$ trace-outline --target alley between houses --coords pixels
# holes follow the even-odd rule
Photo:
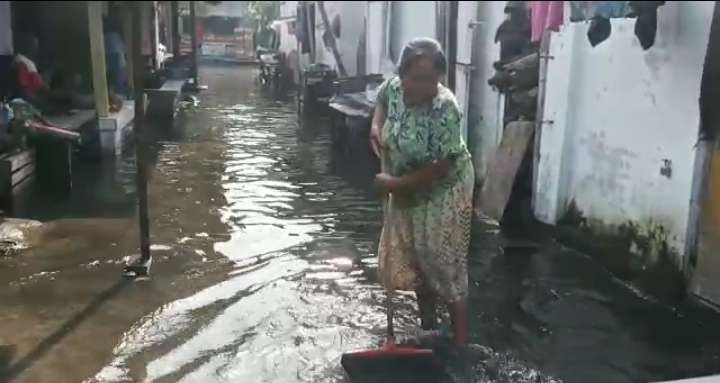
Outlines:
[[[376,248],[382,214],[371,182],[376,166],[368,156],[333,152],[326,121],[298,121],[294,102],[274,99],[256,87],[254,68],[231,66],[204,66],[200,74],[211,90],[201,94],[198,107],[185,111],[175,129],[157,127],[149,191],[154,262],[151,280],[131,281],[120,278],[125,251],[136,246],[134,208],[132,201],[133,160],[128,157],[116,165],[115,179],[98,179],[91,168],[76,172],[75,186],[86,190],[58,210],[42,209],[43,217],[28,209],[28,218],[79,218],[96,220],[93,230],[74,230],[71,242],[56,241],[50,249],[0,259],[0,302],[0,380],[16,382],[173,382],[345,382],[338,358],[345,351],[379,344],[384,330],[383,292],[376,279]],[[469,360],[473,382],[629,382],[654,381],[716,373],[720,360],[720,335],[716,315],[699,309],[665,304],[645,295],[616,278],[589,257],[546,239],[535,243],[504,238],[496,225],[479,217],[474,226],[470,263],[471,350]],[[398,323],[399,329],[415,327],[414,302],[404,296]],[[464,369],[449,357],[444,366],[445,381],[461,381]],[[64,221],[69,229],[78,221]]]

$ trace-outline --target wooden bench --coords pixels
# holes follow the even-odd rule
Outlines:
[[[331,140],[334,147],[345,152],[352,152],[354,147],[362,147],[364,151],[369,146],[367,142],[371,117],[374,107],[374,100],[368,99],[366,89],[369,84],[379,85],[382,81],[382,75],[371,74],[373,75],[356,76],[336,79],[333,83],[334,95],[330,100],[328,105],[331,110]]]
[[[68,196],[72,188],[72,157],[73,143],[69,141],[50,137],[34,138],[36,171],[36,180],[41,192],[63,199]],[[95,110],[79,110],[68,114],[44,116],[46,120],[56,127],[80,133],[88,131],[90,126],[97,123],[97,115]]]
[[[84,110],[79,110],[66,114],[44,116],[47,121],[60,128],[72,131],[79,132],[88,125],[95,122],[97,115],[95,109],[82,109]]]
[[[175,116],[182,92],[182,90],[187,81],[184,79],[180,80],[174,79],[166,80],[160,88],[156,89],[146,89],[146,93],[148,98],[148,104],[146,114],[148,117],[157,118],[164,118],[173,119]]]
[[[6,214],[12,214],[16,197],[23,193],[32,182],[35,174],[35,152],[32,150],[26,150],[13,153],[8,153],[0,155],[0,209]]]

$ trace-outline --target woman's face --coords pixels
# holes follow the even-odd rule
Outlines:
[[[433,63],[431,58],[425,56],[421,56],[412,62],[401,77],[402,86],[406,103],[413,105],[418,105],[430,103],[437,93],[438,84],[440,79],[439,74],[435,71]]]

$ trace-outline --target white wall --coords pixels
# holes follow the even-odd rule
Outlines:
[[[394,74],[396,61],[403,46],[412,39],[418,37],[436,37],[436,15],[435,2],[423,2],[401,1],[390,2],[384,1],[367,2],[365,13],[367,20],[366,45],[367,43],[366,63],[367,73],[379,73],[389,77]],[[392,49],[392,55],[387,54]],[[390,19],[386,16],[389,11]]]
[[[457,51],[455,59],[456,65],[455,95],[463,114],[462,126],[465,140],[467,141],[468,137],[467,131],[468,127],[468,116],[470,96],[470,88],[472,77],[473,46],[475,45],[474,36],[475,29],[473,24],[476,20],[478,13],[478,2],[472,1],[464,1],[458,3],[458,18],[456,27],[457,35]]]
[[[535,187],[535,214],[542,221],[553,224],[566,213],[568,205],[572,200],[589,221],[611,227],[632,221],[642,226],[650,222],[661,225],[670,232],[669,243],[678,254],[683,253],[691,192],[695,145],[699,126],[698,98],[703,64],[714,2],[691,1],[687,2],[669,2],[660,9],[656,44],[647,51],[643,51],[634,34],[635,19],[612,19],[612,35],[595,49],[591,47],[586,36],[588,23],[571,24],[552,36],[548,72],[544,120],[553,120],[552,124],[544,124],[541,135],[537,180]],[[665,159],[672,161],[672,174],[669,178],[659,174]]]
[[[436,6],[434,1],[424,1],[420,2],[412,1],[397,1],[392,3],[392,16],[390,25],[391,39],[392,59],[396,64],[402,49],[406,43],[415,38],[422,37],[428,37],[439,38],[436,35]]]
[[[296,14],[298,2],[296,1],[281,1],[280,4],[280,17],[281,19],[290,17],[294,17]]]
[[[325,8],[329,21],[332,23],[336,15],[339,15],[340,21],[340,37],[336,39],[336,44],[345,68],[349,76],[353,76],[357,74],[357,55],[359,42],[365,32],[364,27],[366,8],[366,1],[325,1]],[[317,62],[324,63],[334,68],[337,68],[333,54],[330,48],[325,46],[322,38],[325,28],[321,15],[319,11],[319,7],[316,7],[316,38],[318,49],[317,57],[316,58]]]
[[[481,23],[474,28],[474,40],[472,56],[473,70],[471,74],[471,81],[468,112],[466,117],[468,122],[468,144],[474,160],[477,184],[483,182],[487,173],[488,162],[493,158],[502,136],[503,106],[504,102],[502,96],[487,84],[487,80],[495,74],[492,63],[499,59],[500,51],[500,46],[494,42],[495,32],[505,18],[504,12],[505,2],[493,2],[479,2],[476,20]]]
[[[10,1],[0,1],[0,55],[9,55],[13,54],[12,33],[11,13],[10,8]]]
[[[367,2],[365,14],[367,22],[366,39],[366,65],[367,73],[381,73],[381,66],[380,61],[382,57],[384,33],[384,15],[383,11],[385,6],[384,2],[378,1]]]
[[[282,1],[280,7],[280,16],[279,21],[281,25],[280,28],[280,38],[279,51],[285,53],[286,55],[298,48],[298,42],[295,33],[290,34],[290,25],[296,21],[297,5],[297,1]]]

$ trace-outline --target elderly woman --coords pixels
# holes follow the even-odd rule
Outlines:
[[[381,191],[392,196],[387,207],[379,253],[381,269],[392,268],[390,281],[396,289],[416,291],[423,329],[436,328],[436,304],[438,300],[447,305],[451,316],[453,339],[458,346],[465,344],[467,336],[467,310],[466,299],[468,291],[467,258],[470,236],[474,174],[471,159],[463,137],[460,112],[454,94],[439,82],[446,71],[447,61],[438,42],[432,39],[420,38],[409,42],[402,51],[399,68],[399,76],[385,81],[379,89],[372,123],[370,140],[374,151],[382,160],[382,172],[376,176],[376,184]]]

